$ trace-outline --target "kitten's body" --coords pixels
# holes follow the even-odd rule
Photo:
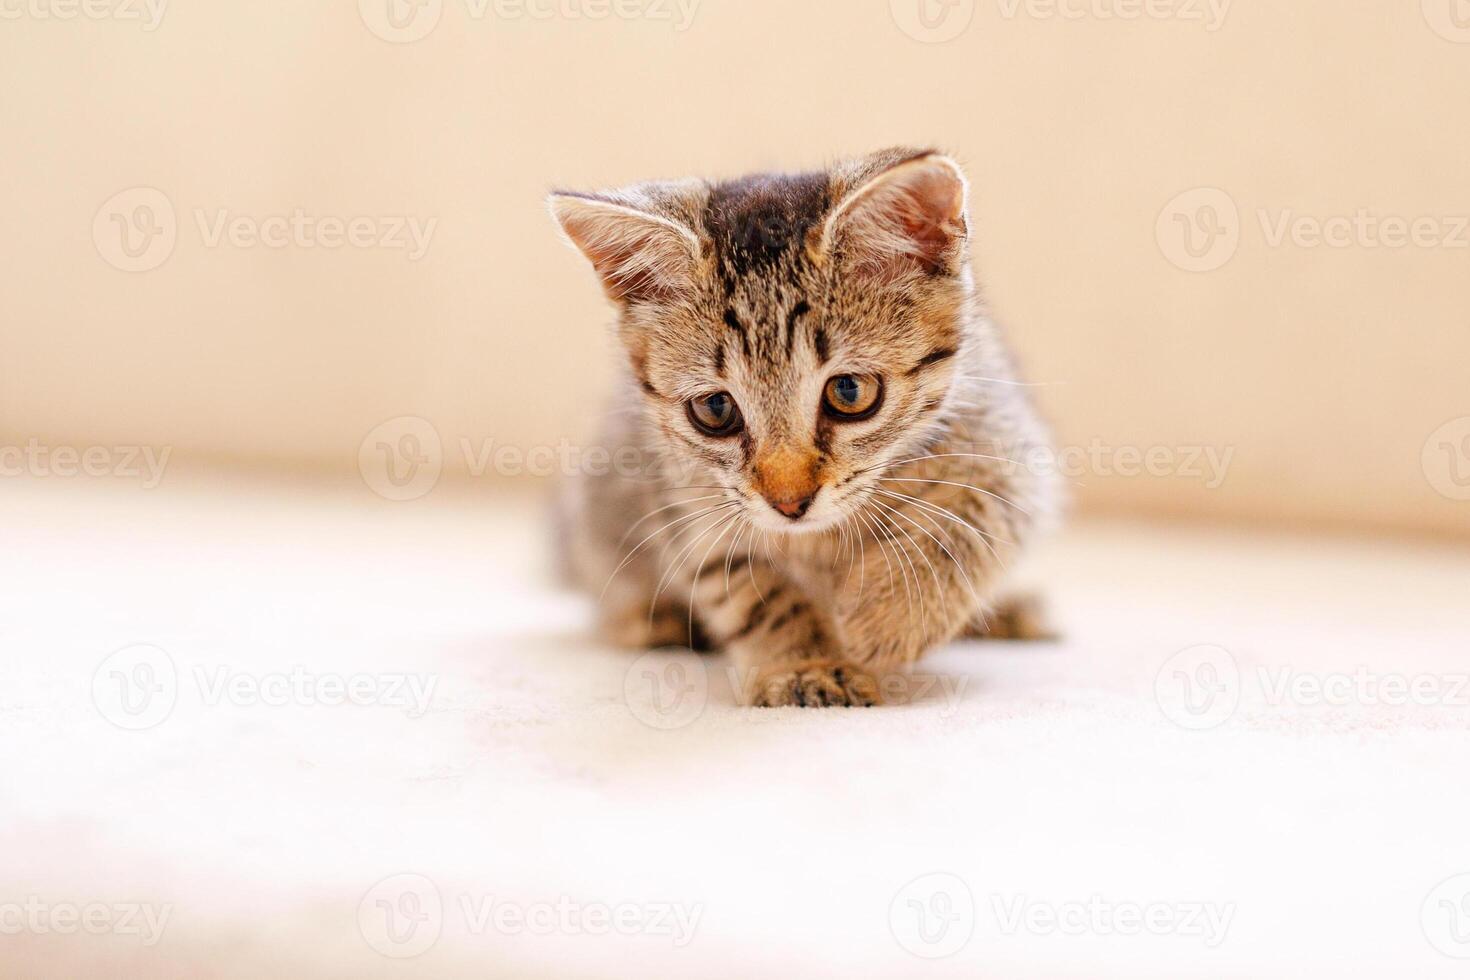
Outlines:
[[[1046,438],[999,334],[981,308],[968,267],[964,183],[952,161],[930,154],[889,150],[821,174],[649,185],[598,196],[558,195],[552,205],[571,238],[592,258],[620,312],[619,335],[628,352],[628,378],[602,439],[609,451],[633,447],[642,463],[583,478],[573,492],[568,557],[578,580],[602,601],[602,623],[610,639],[629,646],[708,643],[735,655],[755,704],[874,704],[874,675],[906,666],[931,647],[983,626],[1007,566],[1054,504],[1054,484],[1021,464]],[[871,419],[828,411],[823,385],[835,376],[861,378],[880,393]],[[714,391],[739,403],[739,430],[717,438],[702,430],[688,406]]]

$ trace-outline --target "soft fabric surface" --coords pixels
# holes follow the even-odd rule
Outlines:
[[[917,976],[1112,977],[1464,976],[1470,951],[1470,878],[1470,874],[1467,604],[1470,556],[1448,549],[1123,525],[1073,527],[1046,547],[1024,576],[1044,584],[1066,638],[1056,644],[960,644],[929,657],[899,704],[871,710],[747,710],[732,703],[724,661],[674,653],[640,659],[588,639],[589,604],[548,586],[537,508],[487,492],[390,505],[357,488],[334,492],[202,487],[164,493],[62,481],[4,482],[0,574],[0,973],[6,976],[581,977]],[[332,704],[355,675],[372,704]],[[1391,676],[1401,678],[1419,703],[1400,705]],[[1318,680],[1339,704],[1313,703]],[[410,681],[431,695],[418,713]]]

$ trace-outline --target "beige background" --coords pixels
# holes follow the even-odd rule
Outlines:
[[[416,43],[384,41],[376,2],[177,3],[152,30],[120,17],[59,19],[45,0],[0,6],[0,269],[0,444],[172,446],[174,468],[217,463],[274,473],[355,472],[362,438],[384,419],[416,414],[444,436],[448,479],[465,475],[460,438],[526,447],[584,435],[608,376],[607,311],[589,271],[556,237],[540,202],[549,185],[589,187],[651,177],[817,166],[830,157],[899,142],[943,145],[965,161],[973,178],[978,271],[1066,445],[1234,449],[1226,481],[1215,490],[1186,475],[1128,478],[1095,471],[1075,479],[1081,509],[1470,536],[1470,503],[1453,499],[1456,457],[1427,439],[1444,423],[1470,415],[1470,231],[1458,230],[1458,247],[1313,247],[1269,237],[1282,215],[1434,217],[1443,238],[1470,212],[1469,35],[1449,16],[1463,0],[1235,2],[1216,25],[1204,0],[1158,0],[1136,21],[1103,16],[1136,7],[1127,0],[1070,0],[1071,19],[1043,3],[959,2],[937,36],[916,27],[914,0],[701,0],[686,30],[669,20],[515,15],[516,7],[474,16],[479,0],[427,0]],[[438,224],[420,261],[394,249],[209,246],[199,226],[224,211],[257,219],[301,209],[313,217],[408,216]],[[161,266],[137,273],[112,267],[108,200],[137,186],[163,191],[176,212],[177,245]],[[1210,272],[1181,270],[1170,201],[1197,187],[1221,188],[1238,211]]]

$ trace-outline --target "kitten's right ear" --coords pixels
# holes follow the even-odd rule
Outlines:
[[[569,239],[586,255],[596,269],[610,298],[621,303],[670,299],[692,288],[701,246],[692,232],[673,221],[638,208],[601,197],[558,192],[549,196],[549,208]]]

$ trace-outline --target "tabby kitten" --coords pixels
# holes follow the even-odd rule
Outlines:
[[[567,560],[581,584],[602,596],[601,624],[607,637],[629,647],[709,643],[733,654],[749,700],[757,705],[872,705],[879,700],[875,678],[962,634],[995,633],[995,616],[1010,620],[1007,633],[1030,629],[993,599],[1008,564],[1054,504],[1053,484],[1013,462],[1045,444],[1046,434],[1014,373],[1003,339],[982,310],[968,262],[967,180],[954,160],[936,153],[893,148],[816,173],[648,183],[603,193],[553,193],[549,207],[569,238],[591,261],[616,309],[628,378],[603,445],[634,449],[657,466],[584,477],[571,495]]]

